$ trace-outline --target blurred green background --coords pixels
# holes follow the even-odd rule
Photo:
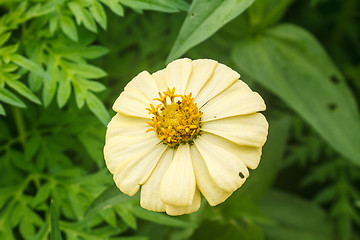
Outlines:
[[[360,239],[360,123],[359,112],[360,88],[360,2],[356,0],[131,0],[0,0],[0,239],[82,239],[86,240],[123,239],[133,240],[144,239],[196,239],[345,240]],[[211,58],[228,65],[241,74],[241,79],[264,97],[267,107],[265,114],[270,124],[269,135],[259,168],[251,172],[248,181],[224,203],[212,208],[203,200],[201,209],[193,214],[177,217],[147,211],[139,207],[139,196],[129,197],[121,193],[113,184],[112,176],[105,167],[102,153],[106,124],[114,113],[110,108],[127,83],[142,70],[153,72],[165,67],[167,62],[183,56],[191,58]]]

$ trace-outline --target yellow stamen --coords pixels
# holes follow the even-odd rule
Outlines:
[[[200,113],[191,93],[187,95],[181,95],[175,94],[175,88],[168,88],[163,94],[159,92],[159,98],[154,98],[155,102],[156,100],[162,103],[155,106],[150,103],[150,108],[146,108],[151,116],[153,114],[152,122],[146,122],[150,127],[146,132],[155,131],[160,139],[171,147],[175,147],[182,143],[191,143],[196,136],[200,133],[200,124],[199,124],[202,113]],[[170,103],[166,101],[168,97],[170,99]],[[174,99],[178,97],[178,101]]]

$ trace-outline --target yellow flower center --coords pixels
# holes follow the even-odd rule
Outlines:
[[[200,132],[200,118],[203,113],[199,111],[196,103],[195,103],[191,93],[187,95],[181,95],[175,94],[175,87],[171,90],[168,88],[162,95],[159,91],[159,98],[154,98],[154,100],[161,102],[156,107],[152,104],[150,104],[150,108],[145,109],[149,111],[149,115],[153,115],[152,120],[146,123],[151,127],[145,132],[155,131],[160,139],[171,147],[175,147],[182,143],[192,143],[192,141]],[[177,101],[174,99],[176,98],[180,99]]]

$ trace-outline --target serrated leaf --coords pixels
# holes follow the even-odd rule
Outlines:
[[[102,83],[95,81],[87,80],[83,78],[79,77],[76,78],[80,85],[87,89],[92,91],[95,92],[100,92],[106,89],[106,88]]]
[[[59,225],[58,217],[53,201],[51,201],[50,209],[51,215],[51,227],[50,240],[61,240],[61,235]]]
[[[341,74],[334,65],[322,47],[313,36],[306,31],[294,25],[284,24],[267,30],[262,36],[241,40],[233,52],[232,57],[241,72],[262,84],[284,101],[309,123],[333,148],[356,164],[360,166],[360,121],[356,103]]]
[[[71,93],[71,81],[68,79],[64,78],[59,81],[57,93],[57,102],[59,107],[62,108],[66,103],[70,97]]]
[[[0,72],[12,72],[18,69],[18,68],[19,67],[14,64],[8,64],[0,66]]]
[[[81,109],[83,106],[85,102],[86,97],[88,92],[84,89],[82,87],[78,82],[79,81],[73,81],[73,87],[74,87],[76,103],[79,109]]]
[[[87,9],[80,5],[80,3],[74,1],[69,3],[68,4],[69,7],[76,19],[77,24],[83,23],[85,27],[89,30],[93,32],[97,32],[96,24],[95,23],[91,15],[88,11]]]
[[[120,16],[124,16],[124,10],[123,8],[117,1],[113,0],[99,0],[102,2],[106,5],[111,9],[111,11]]]
[[[66,66],[75,74],[77,74],[82,77],[87,78],[94,79],[103,77],[107,75],[105,71],[98,67],[84,63],[79,63],[75,64],[71,63],[66,63]]]
[[[167,59],[168,62],[179,57],[189,49],[208,38],[224,25],[239,15],[252,4],[254,0],[211,0],[207,1],[199,0],[194,0],[191,5],[186,18],[183,24],[175,42]]]
[[[41,105],[41,101],[39,99],[26,85],[19,81],[6,81],[6,84],[23,96],[27,98],[31,101],[37,104]]]
[[[55,58],[51,57],[48,62],[47,68],[48,72],[51,77],[51,79],[43,82],[43,90],[42,94],[44,106],[47,107],[51,102],[56,93],[57,85],[58,80],[62,78],[62,76],[63,72],[58,70],[60,69],[58,67],[55,63]]]
[[[50,80],[50,76],[38,65],[29,59],[26,58],[21,55],[15,54],[14,54],[10,56],[11,61],[29,71],[45,79]]]
[[[27,142],[26,146],[25,147],[25,151],[24,153],[25,157],[25,161],[31,161],[31,160],[35,154],[36,154],[40,147],[41,139],[39,135],[38,134],[34,134]]]
[[[74,23],[73,19],[66,15],[61,15],[60,22],[60,26],[65,35],[69,37],[70,39],[74,41],[78,41],[78,35],[76,27]]]
[[[105,31],[107,27],[107,17],[104,9],[100,3],[96,1],[94,1],[92,6],[89,9],[92,15],[99,24]]]
[[[0,36],[0,46],[2,46],[5,42],[6,44],[6,42],[9,38],[11,36],[11,32],[6,32],[8,33],[2,33]]]
[[[176,227],[191,228],[195,228],[196,224],[177,219],[176,217],[172,217],[164,214],[165,213],[159,213],[146,210],[140,207],[136,207],[134,206],[129,210],[135,215],[139,218],[150,221],[156,223],[164,225]]]
[[[89,92],[88,91],[86,98],[86,102],[91,112],[93,112],[104,125],[106,126],[110,120],[110,116],[108,112],[103,104],[93,93]]]
[[[13,44],[15,45],[10,45],[3,47],[0,48],[0,55],[6,55],[16,52],[18,50],[19,44]]]
[[[101,46],[92,45],[92,46],[82,49],[80,49],[79,53],[80,53],[82,57],[89,59],[94,59],[102,56],[108,53],[109,51],[109,49],[105,47]]]
[[[49,197],[52,186],[51,186],[50,182],[48,182],[46,183],[39,188],[41,189],[38,190],[32,203],[33,203],[33,206],[37,206],[39,204],[43,202]]]
[[[13,105],[18,107],[25,108],[26,108],[26,105],[16,96],[12,93],[6,89],[2,87],[0,87],[0,101]]]
[[[59,18],[56,16],[52,16],[49,21],[49,30],[51,34],[55,34],[54,33],[57,29],[58,28]]]

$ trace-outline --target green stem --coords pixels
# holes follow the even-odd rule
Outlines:
[[[15,122],[18,134],[19,140],[23,147],[23,149],[25,149],[26,143],[26,134],[24,122],[22,114],[20,109],[16,107],[12,107],[13,112],[15,120]]]

